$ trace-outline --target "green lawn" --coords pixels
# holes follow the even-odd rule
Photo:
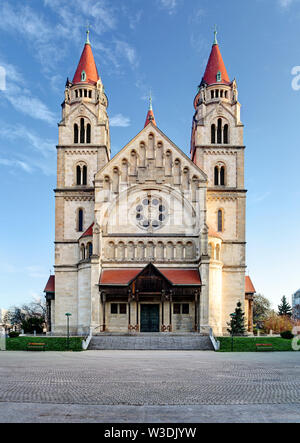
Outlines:
[[[63,337],[18,337],[16,338],[7,338],[6,343],[6,349],[9,351],[14,351],[27,350],[27,343],[46,343],[46,351],[67,351],[67,339]],[[82,337],[70,337],[70,346],[69,350],[74,351],[82,351]],[[32,351],[35,352],[42,352],[40,351]]]
[[[234,337],[233,342],[233,352],[256,352],[256,344],[261,343],[271,343],[273,346],[273,351],[293,351],[292,346],[292,340],[284,339],[280,337]],[[232,341],[231,337],[217,337],[221,344],[219,352],[231,352],[231,345]],[[269,351],[261,351],[261,350],[257,352],[271,352]],[[298,343],[300,345],[300,337]]]

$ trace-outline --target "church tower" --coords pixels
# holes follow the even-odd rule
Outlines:
[[[243,125],[240,119],[240,106],[236,80],[230,81],[220,50],[217,40],[216,30],[214,41],[206,69],[194,101],[195,114],[193,120],[191,147],[191,157],[194,163],[208,175],[207,203],[207,222],[209,229],[210,272],[210,297],[210,325],[216,333],[226,333],[226,325],[237,304],[240,300],[247,314],[247,306],[245,306],[245,223],[246,191],[244,187],[244,162]],[[219,325],[223,325],[221,331]]]
[[[85,285],[80,270],[79,262],[81,258],[78,245],[78,241],[94,222],[94,175],[110,161],[110,145],[109,122],[107,114],[108,101],[95,62],[89,38],[89,31],[87,31],[87,39],[79,63],[72,81],[67,80],[65,91],[65,98],[62,104],[62,119],[59,125],[59,144],[57,148],[57,187],[55,191],[56,204],[55,209],[55,304],[52,308],[52,322],[56,332],[65,331],[65,313],[72,312],[71,324],[80,324],[79,311],[84,311],[89,315],[89,300],[85,309],[79,309],[80,303],[80,292],[78,288]],[[86,275],[86,279],[90,281],[90,276]],[[92,253],[91,246],[87,253]]]

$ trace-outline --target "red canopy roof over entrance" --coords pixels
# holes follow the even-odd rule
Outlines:
[[[160,273],[173,285],[188,286],[201,286],[201,281],[199,271],[194,269],[181,269],[175,268],[169,269],[161,268],[157,268]],[[115,285],[127,285],[135,279],[144,269],[133,269],[127,268],[125,269],[111,269],[103,270],[100,279],[99,284],[102,285],[114,286]]]

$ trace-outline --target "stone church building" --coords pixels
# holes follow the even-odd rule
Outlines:
[[[237,83],[230,80],[221,55],[216,35],[206,69],[194,101],[195,113],[193,117],[190,158],[159,128],[153,112],[151,100],[144,128],[111,159],[109,118],[107,114],[108,100],[95,63],[88,33],[87,38],[73,81],[67,81],[59,131],[59,143],[57,147],[57,185],[55,192],[55,275],[50,277],[45,289],[48,312],[48,329],[55,334],[66,334],[66,313],[70,313],[70,327],[73,334],[87,334],[91,329],[94,334],[140,332],[182,333],[193,332],[207,334],[211,327],[216,335],[227,333],[227,323],[238,302],[241,300],[251,332],[254,288],[250,278],[245,276],[246,266],[245,212],[246,208],[246,191],[244,185],[244,160],[243,125],[240,118]]]

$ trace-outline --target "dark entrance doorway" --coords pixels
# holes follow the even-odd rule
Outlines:
[[[141,332],[159,332],[159,305],[155,304],[141,304]]]

